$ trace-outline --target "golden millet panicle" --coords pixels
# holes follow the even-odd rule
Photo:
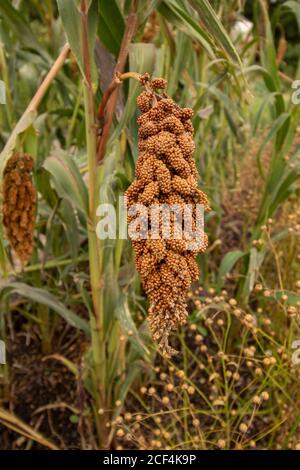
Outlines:
[[[149,74],[144,74],[139,82],[146,87],[137,99],[137,104],[142,114],[138,117],[139,131],[139,154],[136,165],[135,179],[126,192],[126,203],[129,210],[135,203],[143,204],[147,209],[148,227],[152,229],[153,220],[158,223],[158,240],[151,236],[151,232],[147,235],[147,239],[134,239],[129,232],[135,254],[136,269],[140,273],[144,289],[150,301],[149,314],[149,325],[153,340],[157,342],[162,352],[168,356],[176,352],[168,344],[168,338],[172,330],[185,323],[187,316],[186,294],[191,284],[199,275],[196,257],[199,252],[205,251],[207,244],[207,237],[202,231],[196,236],[197,244],[190,249],[189,241],[184,237],[178,237],[178,227],[174,221],[174,215],[170,217],[170,238],[162,237],[165,224],[161,213],[154,220],[150,206],[177,205],[182,208],[188,204],[191,208],[192,220],[195,227],[196,203],[203,204],[205,209],[210,210],[207,196],[197,188],[198,171],[192,156],[195,148],[193,139],[192,110],[188,108],[181,108],[165,95],[157,95],[155,90],[166,88],[165,79],[156,78],[151,80]],[[127,220],[132,221],[135,217],[129,216]]]
[[[3,223],[7,237],[13,249],[24,266],[28,262],[32,254],[33,248],[33,236],[35,221],[37,194],[36,196],[36,190],[33,184],[31,175],[33,167],[33,161],[31,156],[27,154],[14,154],[7,163],[4,173],[3,188]]]

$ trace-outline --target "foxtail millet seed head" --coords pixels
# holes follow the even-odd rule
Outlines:
[[[186,297],[191,283],[199,278],[199,271],[196,259],[197,253],[205,251],[207,244],[207,236],[198,228],[192,249],[186,235],[182,236],[175,222],[175,215],[171,215],[169,222],[170,235],[168,239],[163,239],[164,231],[168,225],[160,213],[150,220],[151,209],[155,203],[160,209],[167,205],[181,208],[189,206],[194,231],[196,226],[196,204],[202,204],[205,210],[209,210],[208,198],[197,186],[198,173],[195,162],[192,156],[195,148],[192,121],[193,111],[189,108],[181,108],[167,95],[157,95],[155,89],[165,89],[167,84],[164,79],[156,78],[151,80],[149,74],[144,74],[139,81],[146,88],[137,99],[137,104],[142,114],[138,117],[139,130],[138,157],[135,174],[136,178],[126,191],[126,202],[128,209],[136,203],[146,205],[149,219],[149,226],[155,222],[158,227],[158,239],[154,239],[148,234],[146,240],[132,240],[135,257],[136,269],[141,275],[143,286],[150,302],[148,321],[153,338],[165,355],[170,356],[176,352],[168,345],[168,338],[171,332],[186,322],[187,312]]]
[[[31,155],[15,153],[9,160],[4,171],[3,186],[3,205],[2,209],[3,217],[3,223],[7,237],[14,251],[24,266],[28,262],[32,254],[33,248],[33,235],[35,223],[37,196],[36,190],[33,184],[32,179],[33,160]]]

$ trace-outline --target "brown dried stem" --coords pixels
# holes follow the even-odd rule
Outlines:
[[[70,47],[68,43],[66,43],[43,81],[28,106],[24,113],[28,113],[36,111],[42,99],[43,98],[52,82],[59,72],[68,56],[70,52]]]
[[[105,120],[100,140],[98,144],[97,160],[99,164],[103,159],[108,138],[118,97],[118,87],[119,81],[115,78],[123,72],[127,58],[131,41],[136,30],[138,17],[136,11],[136,1],[134,1],[132,5],[132,10],[127,19],[126,27],[121,46],[115,70],[113,81],[106,91],[98,110],[98,119]]]

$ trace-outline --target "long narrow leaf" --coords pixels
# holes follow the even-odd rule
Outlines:
[[[88,214],[88,195],[87,188],[77,167],[75,161],[66,154],[60,152],[46,159],[43,166],[51,174],[57,191],[60,197],[67,199],[70,203],[85,214]]]
[[[211,6],[208,0],[190,0],[190,3],[195,7],[198,12],[200,17],[203,21],[217,43],[219,47],[225,51],[229,57],[239,65],[242,70],[242,63],[239,55],[229,36],[226,31],[214,10]]]
[[[14,283],[5,284],[1,286],[0,291],[3,295],[9,295],[13,293],[17,294],[23,297],[48,307],[57,313],[68,323],[75,328],[82,330],[88,337],[90,334],[90,329],[87,321],[74,313],[70,310],[65,307],[57,298],[48,292],[40,288],[36,288],[23,283],[13,282]]]
[[[212,60],[216,58],[215,51],[215,47],[214,43],[212,39],[207,33],[192,17],[181,5],[179,2],[173,0],[169,0],[163,2],[158,9],[161,14],[169,21],[176,25],[178,28],[183,29],[185,33],[191,37],[199,42]]]

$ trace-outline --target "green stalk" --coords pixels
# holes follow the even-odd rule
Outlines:
[[[93,315],[91,324],[94,334],[96,333],[97,342],[102,339],[103,333],[103,314],[102,303],[101,280],[101,268],[102,263],[100,249],[100,244],[97,238],[96,231],[96,226],[97,222],[96,215],[96,174],[97,170],[96,159],[96,138],[94,113],[93,94],[91,88],[84,84],[84,102],[85,112],[86,134],[88,169],[89,210],[88,231],[89,253],[90,278],[91,284],[93,307]],[[95,358],[96,363],[99,363],[100,358],[97,354]],[[93,349],[98,345],[92,344]]]
[[[107,352],[111,338],[108,329],[109,321],[105,321],[105,306],[103,288],[105,270],[103,259],[104,243],[97,239],[96,230],[97,220],[96,213],[97,205],[101,202],[97,198],[99,187],[100,172],[97,171],[99,162],[103,160],[117,99],[117,91],[119,82],[128,78],[139,79],[139,74],[133,72],[122,74],[128,54],[130,43],[137,26],[136,2],[133,1],[132,10],[127,19],[126,27],[117,62],[115,73],[119,76],[118,80],[113,80],[102,100],[98,114],[99,120],[102,112],[106,111],[105,122],[99,144],[97,149],[97,124],[94,103],[95,103],[91,76],[91,56],[93,52],[90,49],[88,31],[88,0],[81,0],[80,6],[82,23],[82,46],[84,69],[83,91],[84,97],[88,170],[89,178],[88,182],[89,202],[88,232],[90,276],[93,306],[93,311],[90,315],[92,352],[92,368],[91,372],[93,393],[95,401],[93,405],[97,430],[99,438],[100,448],[107,448],[110,444],[110,438],[107,432],[107,423],[109,419],[113,397],[111,393],[113,382],[110,378],[111,368],[111,356]],[[98,409],[102,410],[99,415]]]
[[[92,384],[96,407],[94,409],[96,426],[101,448],[106,447],[106,442],[107,426],[106,428],[107,417],[106,413],[98,414],[99,409],[107,410],[106,389],[106,355],[104,325],[104,319],[102,291],[102,265],[101,244],[97,237],[96,232],[97,219],[96,215],[97,203],[97,142],[96,123],[94,101],[94,96],[91,77],[91,68],[88,38],[87,15],[88,9],[85,0],[82,0],[81,5],[83,40],[83,50],[85,74],[83,88],[85,115],[88,174],[89,208],[88,227],[89,259],[91,289],[92,291],[93,311],[90,316],[92,352]]]

